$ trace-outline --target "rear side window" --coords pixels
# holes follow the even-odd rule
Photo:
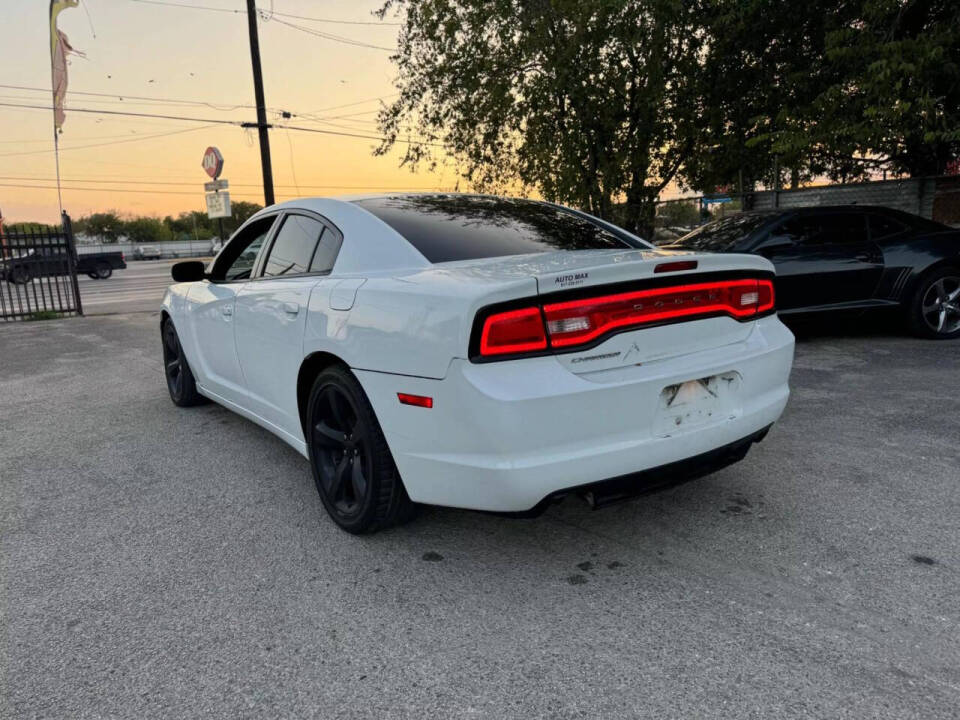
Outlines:
[[[868,241],[865,215],[858,213],[835,213],[821,215],[809,214],[799,215],[784,222],[774,233],[787,236],[799,245],[832,245],[861,244]]]
[[[303,215],[288,215],[276,236],[264,267],[263,275],[267,277],[305,273],[309,271],[314,254],[325,226],[317,220]]]
[[[871,238],[875,240],[881,239],[902,232],[909,228],[898,221],[888,217],[874,214],[868,215]]]
[[[634,247],[610,231],[586,219],[548,204],[533,201],[469,195],[413,195],[359,200],[355,202],[392,227],[432,263],[436,263],[563,250],[621,249]]]

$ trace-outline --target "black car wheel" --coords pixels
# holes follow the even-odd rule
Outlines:
[[[28,283],[31,279],[31,273],[28,267],[20,265],[14,267],[9,274],[9,278],[10,282],[21,285]]]
[[[354,534],[369,533],[407,520],[413,515],[414,507],[406,492],[370,403],[358,381],[345,368],[333,367],[322,372],[315,381],[309,398],[306,434],[314,478],[321,500],[331,517],[342,529]]]
[[[166,319],[162,326],[163,354],[165,373],[168,389],[171,399],[177,406],[184,407],[194,406],[204,403],[208,400],[197,391],[195,380],[184,353],[172,321]]]
[[[913,299],[911,310],[911,324],[915,333],[922,336],[937,339],[948,339],[960,337],[960,269],[947,267],[935,271],[922,279]]]
[[[109,279],[112,275],[113,269],[109,264],[105,262],[101,262],[96,265],[95,270],[96,277],[99,279]]]

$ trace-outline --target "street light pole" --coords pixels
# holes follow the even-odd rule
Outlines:
[[[265,205],[271,205],[275,203],[268,132],[269,126],[267,122],[257,24],[257,12],[255,0],[247,0],[247,7],[248,23],[257,113],[257,120],[263,179]]]

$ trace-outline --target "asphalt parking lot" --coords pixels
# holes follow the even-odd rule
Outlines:
[[[426,509],[412,525],[361,539],[341,533],[324,514],[304,460],[271,434],[215,405],[179,410],[168,399],[160,366],[158,316],[145,313],[22,324],[0,328],[0,597],[2,636],[0,711],[7,718],[280,717],[686,718],[695,717],[957,718],[960,701],[960,342],[923,342],[880,327],[807,331],[797,349],[790,404],[782,420],[744,462],[696,482],[595,513],[573,498],[536,520],[513,520],[454,510]]]

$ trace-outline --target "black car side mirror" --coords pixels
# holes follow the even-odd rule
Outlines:
[[[179,282],[194,282],[204,279],[205,275],[205,266],[203,262],[199,261],[185,261],[174,264],[171,269],[171,274],[174,281]]]

